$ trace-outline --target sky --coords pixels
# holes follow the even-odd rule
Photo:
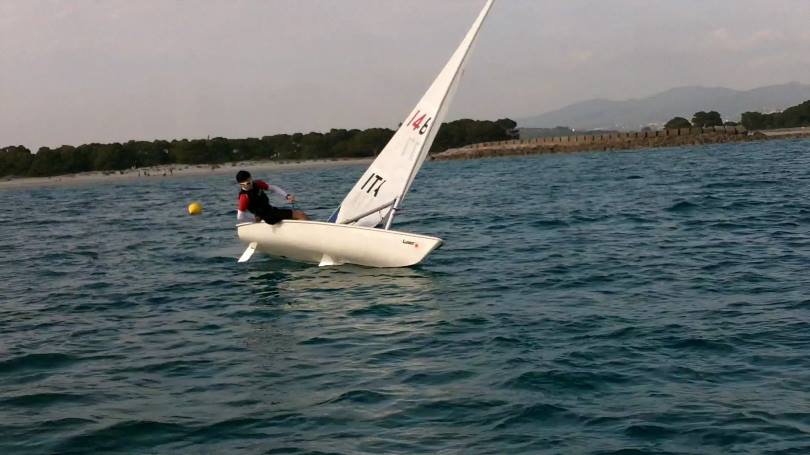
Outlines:
[[[35,151],[38,147],[141,140],[223,137],[238,138],[345,128],[395,127],[409,113],[461,40],[486,1],[482,0],[0,0],[0,146],[24,145]],[[481,32],[447,119],[470,118],[485,120],[528,117],[592,98],[624,99],[644,97],[675,87],[695,85],[747,89],[794,81],[810,84],[810,0],[497,0]]]

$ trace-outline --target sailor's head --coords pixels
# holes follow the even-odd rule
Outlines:
[[[240,170],[236,175],[236,180],[239,184],[242,189],[250,189],[252,185],[252,180],[251,175],[248,171]]]

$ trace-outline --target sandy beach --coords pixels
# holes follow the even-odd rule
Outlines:
[[[319,167],[361,164],[367,164],[371,162],[371,158],[353,158],[353,159],[282,161],[247,161],[214,165],[191,165],[177,164],[130,169],[118,171],[99,171],[48,177],[7,178],[0,181],[0,189],[69,185],[77,185],[93,183],[113,183],[144,179],[157,179],[175,177],[210,175],[235,173],[240,169],[246,169],[253,173],[272,172],[278,170],[298,168],[315,168]]]

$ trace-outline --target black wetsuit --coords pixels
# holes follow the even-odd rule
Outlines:
[[[252,213],[264,221],[269,224],[274,224],[285,219],[292,219],[292,210],[277,208],[273,206],[269,203],[269,199],[264,190],[258,187],[255,183],[249,191],[240,190],[240,199],[243,194],[247,196],[248,200],[248,205],[247,209]]]

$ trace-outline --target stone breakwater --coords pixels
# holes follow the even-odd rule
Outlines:
[[[668,130],[552,137],[482,143],[449,150],[430,156],[434,160],[470,159],[477,158],[552,153],[560,153],[584,151],[600,151],[681,146],[738,142],[768,139],[774,137],[758,132],[750,132],[740,126],[724,126],[722,127],[673,129]],[[797,131],[791,136],[805,136],[809,132]],[[783,134],[780,139],[786,138]]]

